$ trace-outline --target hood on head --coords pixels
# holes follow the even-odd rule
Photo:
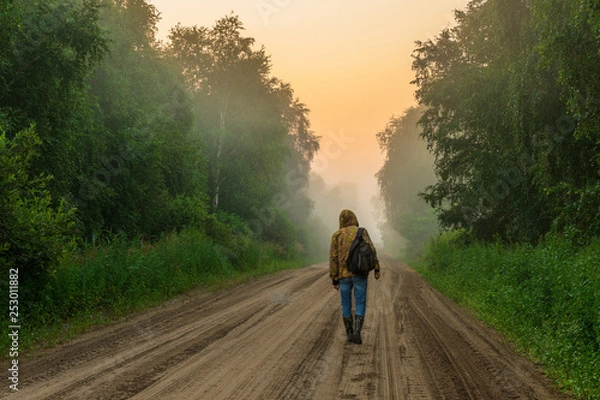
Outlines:
[[[340,229],[345,227],[352,226],[357,226],[358,228],[359,224],[357,218],[354,212],[350,210],[345,209],[341,213],[339,217],[339,227]]]

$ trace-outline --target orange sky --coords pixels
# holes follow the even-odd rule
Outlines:
[[[410,55],[415,46],[413,41],[431,38],[453,22],[452,10],[464,8],[469,0],[231,0],[210,1],[186,0],[149,0],[161,13],[159,37],[165,38],[169,28],[180,22],[184,25],[212,26],[216,20],[233,11],[244,24],[247,36],[255,37],[257,46],[264,45],[273,63],[273,75],[291,84],[297,97],[308,106],[314,131],[322,137],[322,151],[312,167],[331,185],[352,180],[360,181],[359,205],[339,205],[365,210],[362,220],[367,227],[375,224],[374,212],[368,210],[371,197],[377,193],[375,174],[382,164],[383,156],[378,147],[375,136],[393,115],[400,115],[415,103],[413,94],[416,87],[408,83],[413,79]]]

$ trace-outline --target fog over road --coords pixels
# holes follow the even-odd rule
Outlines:
[[[33,359],[20,361],[21,380],[19,393],[3,392],[0,397],[14,399],[259,399],[486,399],[561,399],[548,380],[536,367],[522,358],[498,335],[475,320],[452,302],[435,291],[414,271],[403,264],[390,259],[383,259],[381,280],[370,279],[362,346],[346,343],[338,295],[331,287],[326,263],[276,274],[261,280],[219,292],[181,297],[161,307],[84,335],[71,342],[47,351]]]

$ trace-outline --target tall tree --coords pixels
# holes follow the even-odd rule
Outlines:
[[[558,1],[554,0],[543,0],[535,3],[534,14],[534,23],[539,32],[540,41],[539,46],[544,68],[555,71],[568,112],[569,118],[563,118],[560,125],[561,130],[574,129],[574,135],[565,135],[560,131],[558,137],[565,140],[560,144],[569,150],[564,152],[555,152],[542,160],[544,175],[544,182],[551,197],[553,207],[559,211],[555,223],[558,228],[574,231],[579,236],[600,235],[600,175],[600,77],[600,8],[596,1],[582,0]]]
[[[88,155],[94,166],[74,190],[75,196],[89,236],[105,231],[121,231],[130,234],[158,235],[166,230],[177,228],[187,219],[189,223],[205,213],[206,172],[200,137],[193,131],[194,121],[192,103],[186,91],[182,77],[176,65],[161,53],[155,35],[159,14],[155,7],[143,0],[105,2],[102,14],[102,24],[108,33],[110,42],[107,55],[90,80],[90,93],[98,104],[95,115],[96,127],[95,136],[100,148],[97,153]],[[173,215],[173,207],[180,207],[173,201],[178,198],[188,205],[186,215]]]
[[[3,273],[2,283],[6,283],[10,268],[18,269],[20,292],[25,300],[33,300],[47,275],[69,249],[72,242],[73,211],[64,201],[70,184],[76,180],[85,167],[86,134],[92,119],[87,107],[90,103],[85,80],[99,61],[104,51],[105,42],[98,23],[98,4],[93,1],[39,1],[5,0],[0,2],[0,268]]]
[[[490,238],[497,236],[510,240],[535,240],[549,230],[557,212],[548,191],[559,180],[554,165],[559,159],[563,171],[570,170],[569,175],[575,177],[579,168],[567,161],[581,150],[571,134],[576,122],[569,118],[558,86],[555,64],[551,63],[542,68],[539,46],[540,34],[532,20],[535,11],[528,2],[519,0],[477,0],[469,3],[467,10],[456,13],[457,26],[444,30],[436,39],[417,43],[413,66],[416,74],[417,98],[427,109],[421,121],[423,133],[436,157],[437,183],[428,188],[424,199],[438,209],[442,225],[470,228],[480,236]]]
[[[294,97],[290,86],[270,76],[270,61],[263,48],[253,49],[254,39],[242,35],[243,26],[237,16],[230,15],[219,20],[212,28],[184,27],[179,25],[171,29],[169,51],[178,61],[196,98],[198,114],[198,123],[205,139],[207,156],[209,161],[211,203],[213,211],[220,210],[237,214],[248,220],[259,218],[265,220],[256,214],[272,208],[276,198],[289,188],[287,169],[291,159],[296,159],[295,166],[301,166],[299,174],[306,178],[308,166],[318,148],[318,139],[310,129],[310,124],[307,117],[308,109]]]
[[[205,131],[210,133],[207,139],[211,169],[211,199],[213,211],[219,208],[223,182],[227,176],[224,158],[234,157],[235,145],[230,137],[232,121],[235,111],[235,102],[240,100],[247,101],[248,92],[252,85],[259,87],[266,80],[269,69],[269,61],[263,50],[255,51],[251,48],[255,40],[241,36],[242,24],[237,17],[229,16],[219,20],[212,29],[193,27],[189,28],[178,25],[172,29],[170,35],[170,52],[179,62],[191,88],[198,98],[201,121]]]
[[[86,79],[103,56],[106,44],[99,25],[99,3],[93,0],[84,1],[70,0],[29,1],[13,0],[0,13],[7,23],[2,28],[2,46],[0,60],[0,108],[8,138],[13,138],[18,132],[35,123],[37,133],[42,141],[39,158],[33,161],[32,169],[38,173],[44,172],[55,177],[50,186],[56,198],[66,196],[70,184],[77,180],[86,164],[81,155],[85,154],[91,117],[89,100],[86,94]]]

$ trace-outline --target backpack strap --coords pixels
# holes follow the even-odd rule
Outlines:
[[[359,227],[357,234],[355,238],[355,240],[360,240],[360,239],[362,236],[365,230],[365,228],[363,227]]]
[[[359,227],[359,228],[351,246],[350,253],[354,248],[354,247],[358,246],[365,228],[361,227]]]
[[[365,229],[364,227],[359,227],[359,228],[355,237],[350,247],[348,257],[346,262],[347,266],[349,266],[351,261],[350,255],[355,248],[359,245],[362,235]]]

